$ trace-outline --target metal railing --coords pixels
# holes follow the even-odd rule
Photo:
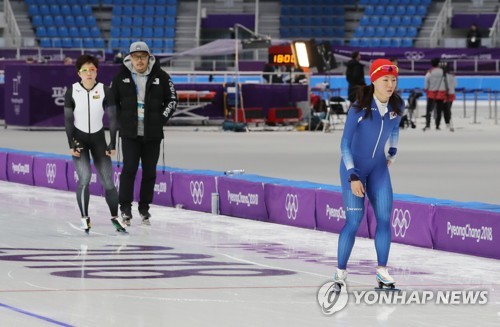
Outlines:
[[[497,13],[496,17],[490,31],[489,36],[491,38],[492,46],[495,47],[500,46],[500,9]]]
[[[11,5],[9,0],[4,0],[4,9],[6,24],[6,36],[7,46],[16,47],[20,47],[22,39],[20,30],[18,25]]]
[[[443,5],[441,10],[437,17],[435,24],[432,29],[430,35],[430,47],[439,47],[441,38],[444,34],[445,30],[448,25],[453,13],[452,5],[451,0],[446,0]]]

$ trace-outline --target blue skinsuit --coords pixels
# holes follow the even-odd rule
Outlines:
[[[387,160],[395,157],[399,135],[399,127],[401,116],[396,114],[389,105],[384,116],[382,117],[374,100],[372,100],[371,108],[372,118],[364,118],[367,109],[358,110],[355,103],[348,112],[341,143],[342,159],[340,165],[340,174],[344,206],[346,211],[346,223],[340,234],[338,246],[338,269],[345,269],[355,241],[355,236],[364,213],[364,198],[355,196],[351,191],[350,176],[355,174],[363,184],[367,195],[373,207],[377,222],[375,244],[379,266],[386,266],[391,242],[390,219],[393,201],[393,195],[390,177],[387,164]],[[385,155],[385,144],[389,142],[389,156]],[[401,104],[401,113],[405,105]]]

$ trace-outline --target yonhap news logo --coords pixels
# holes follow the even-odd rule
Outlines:
[[[484,290],[451,290],[443,291],[439,290],[435,291],[377,291],[373,290],[367,291],[354,291],[350,293],[346,290],[348,289],[346,282],[341,282],[341,292],[334,292],[334,282],[332,281],[321,286],[317,294],[317,300],[323,314],[328,315],[332,315],[346,307],[350,299],[356,305],[362,304],[365,305],[424,305],[428,304],[443,305],[484,305],[488,303],[488,291]]]

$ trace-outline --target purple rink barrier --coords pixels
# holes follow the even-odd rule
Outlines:
[[[67,173],[67,159],[46,157],[34,156],[34,186],[41,186],[61,190],[68,190]]]
[[[33,162],[34,160],[33,155],[10,152],[7,157],[7,177],[9,181],[19,183],[30,185],[33,185]]]
[[[5,152],[0,152],[0,180],[8,181],[7,174],[7,158],[8,154]]]
[[[271,222],[299,227],[314,229],[316,227],[315,216],[315,190],[303,188],[272,184],[265,184],[264,188],[265,192],[265,201],[269,216],[269,221]]]
[[[263,182],[253,182],[230,177],[222,177],[218,177],[219,207],[220,214],[263,221],[268,221],[268,213],[266,208],[264,186]]]
[[[500,212],[485,211],[445,206],[436,206],[434,216],[432,222],[432,232],[435,249],[486,257],[491,258],[500,259]]]
[[[185,209],[211,213],[211,194],[216,192],[216,176],[205,175],[201,174],[195,174],[187,172],[172,172],[172,192],[173,206],[181,205]]]
[[[156,180],[154,188],[153,204],[161,205],[166,206],[173,207],[172,194],[172,172],[167,170],[163,171],[157,171]]]
[[[431,230],[431,222],[435,207],[429,203],[421,203],[398,200],[394,200],[390,221],[392,240],[393,242],[429,248],[433,248],[433,244]],[[367,212],[371,238],[375,238],[376,227],[377,225],[373,208],[370,203]]]
[[[97,177],[97,173],[95,167],[91,164],[92,172],[91,179],[89,187],[90,194],[100,196],[104,195],[104,191],[102,186]],[[67,162],[67,173],[68,189],[71,191],[76,191],[78,181],[78,177],[74,167],[73,160]]]
[[[316,190],[316,228],[319,230],[337,233],[340,233],[346,221],[346,211],[343,204],[342,195],[340,192],[324,190]],[[370,236],[368,226],[367,216],[366,211],[363,219],[356,234],[357,236],[369,238]]]

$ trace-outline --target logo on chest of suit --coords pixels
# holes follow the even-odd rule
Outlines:
[[[155,78],[153,82],[151,83],[154,85],[159,85],[160,83],[159,78]]]
[[[389,116],[391,120],[397,117],[397,114],[395,112],[391,112],[390,111]]]
[[[130,83],[130,79],[128,78],[126,78],[121,81],[124,83]]]

